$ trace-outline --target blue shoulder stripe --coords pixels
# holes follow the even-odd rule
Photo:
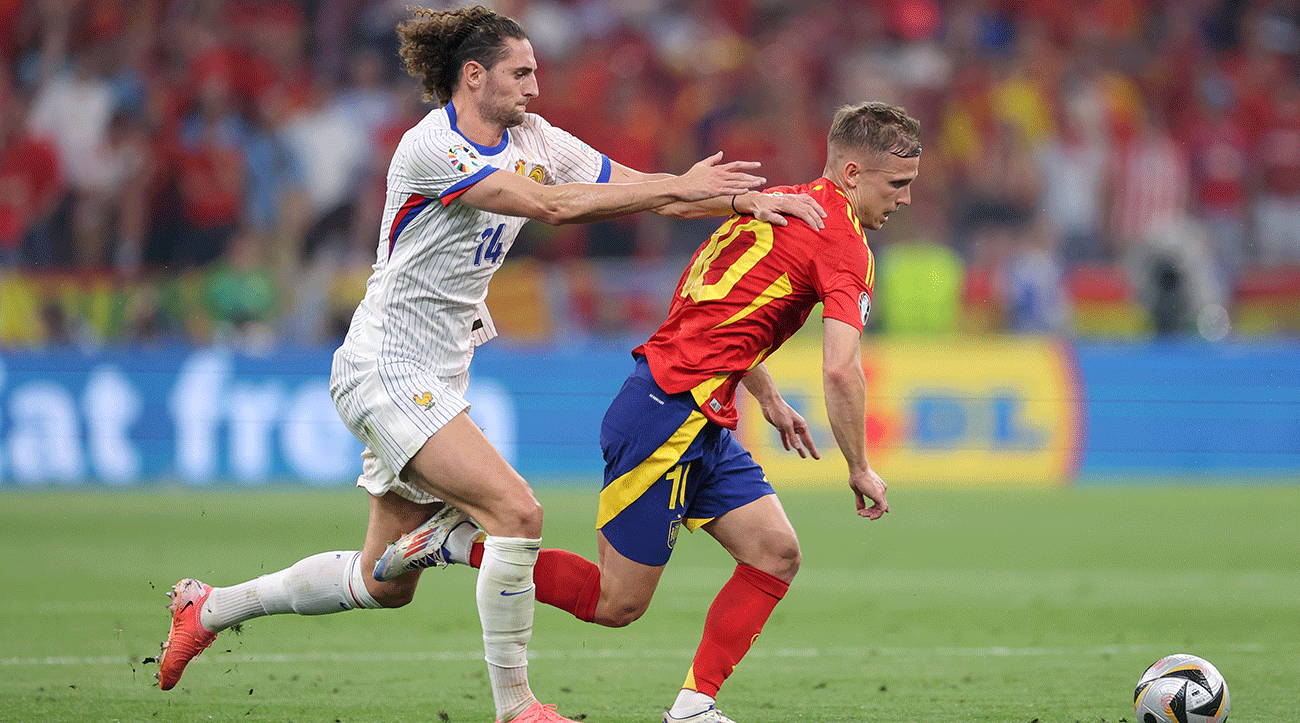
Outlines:
[[[439,198],[445,200],[460,193],[479,182],[498,169],[488,164],[473,174],[457,182],[440,193]]]

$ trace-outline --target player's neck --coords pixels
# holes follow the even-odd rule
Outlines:
[[[847,191],[848,185],[844,179],[838,174],[834,173],[832,169],[828,167],[823,170],[822,177],[827,179],[843,191]]]
[[[824,171],[823,176],[832,182],[843,194],[851,209],[856,214],[858,208],[856,204],[858,190],[855,184],[850,184],[839,174],[834,173],[829,168]]]
[[[454,113],[456,131],[475,144],[488,147],[494,147],[500,143],[506,128],[499,123],[487,120],[479,113],[475,104],[468,98],[453,98],[451,103]]]

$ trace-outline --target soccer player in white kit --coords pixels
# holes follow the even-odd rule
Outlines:
[[[363,549],[315,554],[286,569],[223,589],[184,578],[171,591],[173,621],[159,661],[160,688],[174,688],[188,662],[209,646],[220,631],[251,618],[278,613],[323,614],[358,608],[401,607],[412,599],[420,571],[384,582],[374,579],[373,568],[388,544],[440,514],[443,535],[472,519],[487,534],[476,594],[498,722],[568,721],[534,697],[528,685],[526,647],[531,636],[534,604],[532,573],[541,544],[542,510],[525,481],[501,456],[469,417],[465,395],[472,348],[495,334],[484,303],[490,279],[528,218],[555,224],[594,221],[646,210],[679,217],[719,215],[738,209],[782,225],[787,214],[821,226],[822,209],[807,196],[775,196],[750,192],[765,180],[749,173],[757,163],[720,163],[721,153],[702,161],[681,176],[643,174],[613,162],[579,140],[524,109],[538,91],[533,53],[524,30],[513,20],[478,6],[442,12],[421,9],[398,28],[408,72],[423,79],[426,95],[442,103],[405,134],[392,159],[376,264],[343,345],[335,352],[330,389],[343,421],[366,446],[358,485],[369,491],[370,515]]]

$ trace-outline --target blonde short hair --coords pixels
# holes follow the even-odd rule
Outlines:
[[[865,150],[875,153],[889,153],[906,159],[921,155],[920,132],[920,122],[908,115],[904,109],[881,102],[872,101],[854,105],[847,105],[838,109],[833,119],[828,136],[828,155],[834,155],[836,151],[855,150]]]

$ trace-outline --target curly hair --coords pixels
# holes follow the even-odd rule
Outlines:
[[[415,17],[398,25],[397,32],[401,42],[400,51],[408,73],[422,81],[425,101],[437,98],[442,106],[449,102],[465,63],[472,60],[490,69],[506,55],[506,38],[525,40],[529,37],[520,24],[481,5],[450,10],[440,11],[408,5]]]
[[[828,135],[828,149],[864,149],[877,153],[889,153],[906,159],[921,155],[920,132],[920,122],[908,115],[904,109],[881,102],[865,102],[857,105],[847,105],[839,108],[834,117]]]

